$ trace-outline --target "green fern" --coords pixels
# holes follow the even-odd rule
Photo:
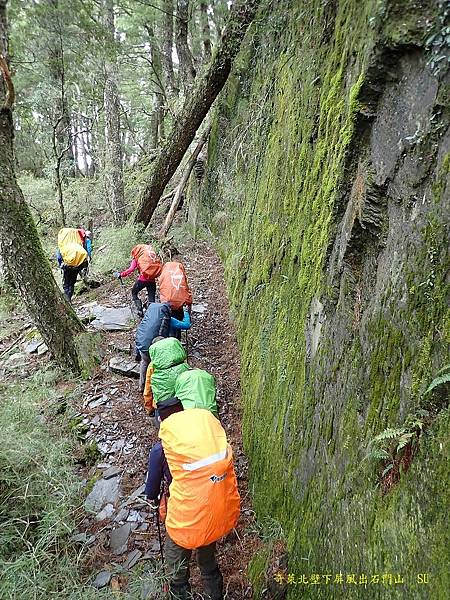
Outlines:
[[[394,440],[401,436],[405,433],[405,428],[388,428],[382,432],[373,439],[373,443],[375,443],[390,440]]]
[[[431,392],[441,385],[448,383],[450,383],[450,372],[444,372],[444,373],[436,377],[431,383],[427,389],[424,394],[424,398],[431,394]],[[450,367],[448,366],[443,368],[446,369]],[[442,372],[442,368],[441,371],[439,372]]]

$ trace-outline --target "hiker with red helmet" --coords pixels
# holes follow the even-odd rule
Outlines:
[[[146,287],[148,298],[148,304],[155,302],[156,286],[156,278],[161,274],[162,264],[157,254],[151,245],[139,244],[132,249],[131,254],[132,260],[128,269],[114,274],[119,279],[126,277],[132,273],[137,269],[139,272],[139,276],[132,289],[132,299],[137,311],[138,316],[142,318],[144,313],[142,302],[139,297],[139,293]]]
[[[240,501],[233,464],[233,453],[221,424],[209,410],[198,408],[184,409],[178,398],[171,398],[157,405],[161,422],[159,433],[160,441],[151,449],[145,492],[154,510],[158,509],[161,481],[166,478],[170,484],[165,521],[166,533],[165,553],[171,597],[180,600],[186,600],[192,596],[189,581],[189,563],[192,552],[196,548],[196,556],[207,598],[211,600],[223,600],[223,580],[215,555],[216,541],[226,535],[235,527],[239,517]]]

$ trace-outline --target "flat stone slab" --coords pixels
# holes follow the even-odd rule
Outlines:
[[[109,468],[103,473],[103,479],[107,480],[117,476],[121,474],[121,469],[117,467],[113,466]]]
[[[110,504],[114,505],[118,500],[119,496],[119,478],[115,477],[107,480],[101,479],[96,482],[92,490],[85,500],[84,505],[85,509],[92,512],[99,512],[106,504]]]
[[[106,504],[104,508],[96,515],[95,520],[99,522],[109,518],[113,515],[115,510],[113,505],[109,503],[107,504]]]
[[[109,367],[112,372],[128,377],[138,379],[140,376],[140,365],[134,361],[128,360],[122,357],[112,357],[109,362]]]
[[[192,307],[192,312],[199,314],[203,314],[207,311],[207,307],[208,305],[206,303],[202,304],[198,303],[200,304],[193,304]]]
[[[136,502],[139,497],[140,496],[144,493],[145,489],[145,484],[142,484],[142,485],[138,487],[122,505],[121,509],[122,508],[126,507]]]
[[[123,565],[123,568],[128,570],[129,569],[133,568],[137,563],[139,561],[143,554],[141,551],[137,549],[133,551],[128,555],[127,559]]]
[[[98,589],[100,589],[107,586],[109,583],[111,579],[112,575],[109,571],[101,571],[96,577],[94,581],[92,582],[92,586]]]
[[[47,344],[43,343],[42,344],[41,343],[37,349],[37,354],[40,355],[41,355],[47,352],[48,350]]]
[[[39,347],[44,343],[44,342],[42,338],[38,338],[33,340],[25,346],[25,352],[26,352],[30,354],[37,352]]]
[[[110,532],[110,549],[115,555],[119,555],[124,553],[127,549],[127,545],[128,541],[131,531],[131,525],[128,523]]]
[[[123,331],[131,330],[134,325],[134,321],[132,313],[129,307],[110,308],[99,305],[92,307],[91,312],[96,318],[89,324],[99,330],[110,331],[125,330]]]

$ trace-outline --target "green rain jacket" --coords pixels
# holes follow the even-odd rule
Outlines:
[[[216,390],[214,377],[206,371],[199,369],[191,369],[180,374],[177,379],[175,385],[175,396],[182,402],[184,409],[195,408],[200,408],[208,410],[215,416],[218,417],[218,410],[216,402]]]
[[[149,349],[149,354],[154,371],[151,380],[151,385],[154,402],[157,404],[175,395],[175,383],[179,375],[189,369],[186,360],[186,353],[182,345],[178,339],[172,337],[168,337],[151,345]]]

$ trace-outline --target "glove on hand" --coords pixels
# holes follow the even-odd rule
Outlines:
[[[115,278],[120,279],[121,279],[121,275],[120,272],[114,272],[114,274],[113,274]]]

